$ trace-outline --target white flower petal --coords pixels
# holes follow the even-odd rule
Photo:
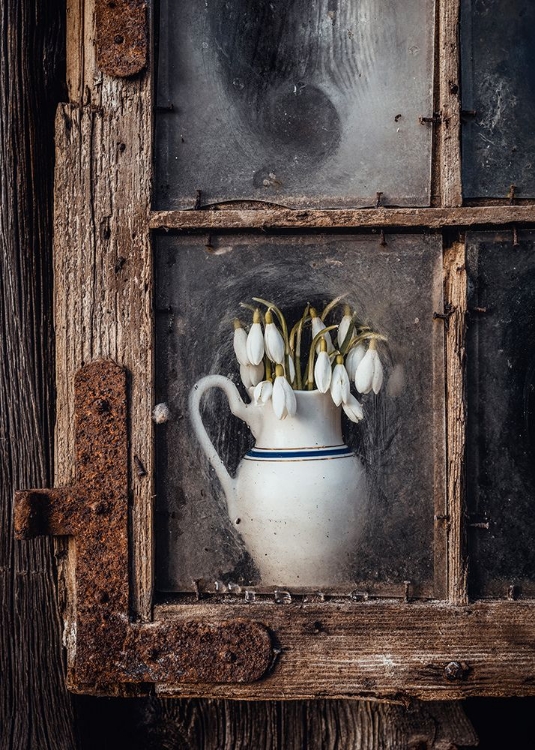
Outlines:
[[[287,415],[286,398],[286,394],[284,386],[284,383],[287,383],[286,379],[281,376],[277,376],[273,385],[272,400],[273,409],[277,419],[284,419]]]
[[[234,336],[233,343],[235,354],[240,365],[249,365],[250,363],[247,353],[247,332],[241,327],[234,329]]]
[[[247,389],[256,385],[261,382],[264,376],[264,367],[262,363],[258,365],[240,365],[240,376],[244,385]]]
[[[352,315],[344,315],[340,323],[338,328],[337,337],[338,347],[341,347],[344,341],[350,326],[352,322]]]
[[[247,356],[251,364],[256,365],[260,364],[264,355],[264,337],[262,331],[261,323],[253,323],[247,336],[247,341],[246,350]]]
[[[271,399],[273,391],[273,385],[271,381],[267,380],[264,380],[257,384],[254,390],[253,397],[254,402],[264,404],[268,402]]]
[[[372,383],[372,389],[375,394],[378,394],[383,384],[384,375],[383,368],[379,355],[377,354],[375,361],[374,373]]]
[[[283,387],[285,392],[286,404],[286,409],[289,416],[292,417],[296,414],[297,404],[295,394],[291,386],[285,378],[283,380]]]
[[[363,419],[364,417],[362,406],[358,400],[351,394],[350,394],[349,398],[346,403],[342,404],[342,407],[347,417],[353,422],[357,423]]]
[[[327,327],[325,325],[319,316],[311,318],[312,332],[312,336],[313,338],[319,333]],[[327,345],[327,350],[330,354],[334,349],[329,331],[324,334]],[[321,352],[320,351],[320,343],[318,342],[316,349],[317,353]]]
[[[356,346],[352,347],[346,357],[345,362],[345,366],[349,376],[350,380],[354,380],[358,366],[366,353],[366,349],[363,344],[359,344]]]
[[[332,375],[331,363],[330,362],[329,355],[325,352],[320,351],[317,357],[314,369],[314,379],[317,387],[320,392],[325,393],[328,391],[331,383]]]
[[[369,393],[372,388],[373,377],[375,368],[375,361],[377,354],[376,350],[369,348],[357,368],[355,376],[355,384],[357,391],[363,394]]]
[[[296,371],[294,362],[292,357],[290,355],[288,358],[288,378],[287,378],[290,383],[293,383],[296,377]]]
[[[344,364],[337,364],[333,370],[331,384],[331,395],[336,406],[346,402],[350,395],[350,385],[348,376]]]
[[[284,339],[274,323],[266,324],[264,337],[265,349],[267,355],[270,360],[279,364],[283,364],[285,350]]]

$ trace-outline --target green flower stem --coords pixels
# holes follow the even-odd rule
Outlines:
[[[297,379],[296,384],[298,391],[303,389],[302,371],[301,368],[301,344],[303,327],[310,318],[309,314],[310,306],[308,302],[304,312],[297,326],[295,358],[296,376]]]
[[[327,304],[320,316],[322,321],[324,322],[327,316],[332,309],[338,305],[341,300],[348,296],[346,292],[345,294],[341,295],[333,300]]]
[[[330,331],[337,328],[337,325],[332,325],[323,329],[314,337],[311,343],[308,362],[307,365],[307,386],[308,390],[313,390],[314,382],[313,372],[314,370],[314,357],[317,345],[326,332]]]

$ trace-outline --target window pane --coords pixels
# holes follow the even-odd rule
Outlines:
[[[203,205],[230,200],[261,200],[290,206],[321,207],[355,207],[375,204],[377,191],[381,191],[386,205],[429,205],[432,127],[419,123],[419,117],[432,114],[434,1],[430,0],[406,0],[402,5],[392,0],[352,0],[343,4],[335,0],[208,0],[204,2],[162,0],[158,65],[155,192],[157,208],[192,208],[199,189]]]
[[[192,579],[201,579],[201,586],[214,592],[215,581],[260,587],[286,586],[294,590],[313,586],[349,592],[353,589],[401,595],[408,579],[415,595],[432,596],[434,572],[434,513],[444,513],[442,482],[444,443],[443,408],[443,324],[433,319],[433,312],[442,307],[442,271],[440,238],[420,236],[387,236],[387,246],[380,245],[379,236],[312,236],[267,238],[222,235],[211,238],[208,249],[204,238],[161,236],[156,243],[156,377],[158,398],[171,408],[171,421],[157,426],[157,581],[160,591],[192,591]],[[250,312],[239,305],[258,295],[279,304],[291,322],[298,319],[307,301],[321,307],[342,293],[363,319],[389,339],[378,345],[387,383],[376,397],[373,392],[361,397],[366,419],[355,425],[343,416],[344,439],[359,461],[359,476],[353,475],[346,519],[336,510],[346,502],[343,461],[323,459],[308,462],[306,453],[292,466],[304,468],[296,486],[288,464],[273,467],[267,459],[246,491],[247,511],[227,509],[223,488],[193,432],[187,406],[188,393],[203,375],[216,374],[230,378],[247,402],[233,350],[233,317],[249,320]],[[256,443],[245,422],[231,415],[226,395],[212,388],[203,401],[202,418],[215,447],[231,474],[253,470],[245,456]],[[265,518],[261,529],[268,546],[264,553],[248,541],[247,523],[272,501],[283,505],[281,516]],[[290,550],[298,560],[288,575],[269,571]],[[319,493],[320,497],[303,515],[288,519],[297,507]],[[312,444],[325,448],[345,441],[313,437]],[[261,442],[263,422],[251,425],[263,450],[271,447]],[[274,424],[277,431],[292,427],[291,417]],[[307,451],[311,443],[303,439],[292,447]],[[326,500],[328,504],[323,521],[316,508]],[[338,307],[334,319],[339,321],[342,311]],[[265,411],[274,411],[270,401]]]
[[[487,311],[471,313],[468,334],[468,468],[467,473],[470,513],[470,535],[473,593],[477,596],[505,596],[510,585],[520,585],[523,593],[530,596],[535,595],[535,515],[533,511],[535,488],[535,234],[531,232],[520,233],[520,247],[513,248],[513,233],[509,231],[501,233],[470,233],[468,243],[470,290],[469,307]]]
[[[519,198],[535,197],[535,132],[533,125],[535,118],[535,4],[530,0],[462,0],[462,70],[463,110],[476,112],[475,116],[467,114],[463,128],[463,171],[464,193],[466,198],[489,197],[506,198],[513,183]]]

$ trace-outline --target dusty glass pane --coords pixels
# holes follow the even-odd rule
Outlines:
[[[401,595],[408,580],[415,595],[432,595],[434,575],[433,516],[443,509],[442,475],[444,446],[442,360],[443,324],[432,316],[443,305],[440,238],[419,236],[388,236],[384,247],[377,236],[309,236],[268,238],[213,235],[207,248],[203,238],[163,236],[156,241],[156,397],[170,406],[171,420],[156,426],[157,464],[157,585],[163,591],[191,591],[193,579],[208,591],[226,585],[302,588],[353,589]],[[226,395],[214,388],[205,393],[201,415],[210,438],[230,473],[249,471],[244,492],[248,510],[227,508],[232,480],[217,478],[193,430],[188,411],[188,394],[201,377],[214,374],[229,378],[247,402],[233,350],[232,322],[236,314],[248,321],[250,313],[239,305],[257,295],[278,302],[290,320],[296,320],[307,301],[319,307],[342,293],[362,318],[389,339],[378,345],[387,381],[377,397],[373,392],[361,397],[366,419],[356,425],[343,416],[344,440],[358,458],[348,460],[350,489],[347,495],[345,460],[303,460],[274,466],[263,454],[258,475],[246,455],[256,442],[244,421],[231,415]],[[260,536],[267,546],[263,552],[247,541],[248,523],[274,504],[280,516],[262,516]],[[291,443],[295,451],[344,443],[323,437],[314,422],[313,433]],[[290,551],[298,559],[289,574],[266,572],[266,563],[276,564]],[[260,433],[267,423],[262,416],[260,427],[255,425],[258,446],[269,449]],[[276,422],[276,429],[291,428],[292,418]],[[314,509],[297,510],[313,498]],[[271,401],[264,408],[273,414]]]
[[[343,4],[335,0],[208,0],[204,2],[162,0],[157,85],[155,202],[158,209],[191,208],[200,189],[202,205],[231,200],[262,200],[290,206],[333,207],[373,205],[380,190],[387,205],[429,205],[432,127],[419,123],[419,117],[432,114],[434,1],[430,0],[406,0],[402,4],[389,0],[351,0]]]
[[[535,595],[535,384],[535,234],[531,232],[519,233],[520,246],[513,248],[513,234],[509,231],[501,233],[470,233],[468,246],[470,289],[469,307],[487,311],[471,313],[468,334],[468,386],[469,444],[467,477],[470,509],[470,530],[472,589],[475,596],[506,596],[510,585],[518,585],[525,595]]]
[[[535,47],[533,31],[535,27],[535,3],[531,0],[462,0],[462,106],[466,113],[463,126],[463,172],[464,194],[467,198],[487,197],[506,198],[513,183],[519,198],[535,197],[535,132],[533,126],[535,118]]]

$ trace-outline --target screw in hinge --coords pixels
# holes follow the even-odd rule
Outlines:
[[[444,675],[447,680],[452,681],[464,680],[468,675],[470,668],[468,664],[464,662],[454,661],[450,661],[444,668]]]

